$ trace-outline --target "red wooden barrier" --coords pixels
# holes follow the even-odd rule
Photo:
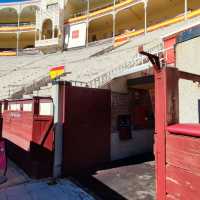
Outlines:
[[[178,83],[179,79],[184,79],[196,82],[200,82],[200,75],[198,75],[180,71],[174,67],[169,67],[161,68],[159,57],[142,51],[140,53],[147,56],[153,65],[155,78],[155,142],[154,149],[156,161],[156,200],[200,200],[200,124],[179,124],[179,90]]]
[[[14,160],[32,176],[39,177],[47,176],[46,172],[51,170],[45,167],[52,161],[54,137],[53,132],[53,113],[51,114],[49,109],[52,102],[51,98],[42,98],[36,97],[32,99],[4,101],[3,124],[2,137],[6,139],[8,144],[8,152],[10,157]],[[41,171],[41,165],[43,169]],[[53,166],[47,166],[51,168]]]
[[[200,196],[200,155],[200,124],[178,124],[178,103],[179,99],[178,94],[178,80],[181,78],[194,81],[200,81],[200,76],[179,71],[175,68],[169,68],[159,69],[158,66],[155,70],[155,114],[156,118],[155,141],[156,166],[157,198],[159,200],[189,200],[199,200]]]
[[[110,155],[111,121],[111,113],[111,95],[109,90],[74,87],[60,83],[62,92],[62,97],[61,101],[59,105],[62,107],[60,115],[63,120],[64,127],[63,142],[63,165],[62,169],[63,175],[67,175],[75,173],[86,173],[86,171],[93,169],[98,166],[109,161],[110,161]]]

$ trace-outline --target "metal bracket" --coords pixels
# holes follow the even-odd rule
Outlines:
[[[155,69],[158,70],[162,69],[161,68],[160,62],[160,58],[157,56],[149,53],[142,50],[138,52],[141,54],[147,56],[150,61]]]

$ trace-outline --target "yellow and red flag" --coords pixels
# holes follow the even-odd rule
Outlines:
[[[64,65],[60,65],[62,66],[51,66],[48,68],[49,72],[49,77],[50,75],[51,80],[53,80],[62,75],[63,73],[64,75]]]

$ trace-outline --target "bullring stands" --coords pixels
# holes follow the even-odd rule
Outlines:
[[[86,48],[72,50],[61,53],[58,53],[46,55],[24,56],[16,57],[2,57],[0,60],[0,82],[1,80],[0,91],[1,99],[8,98],[14,93],[25,87],[35,83],[36,85],[39,80],[48,76],[48,66],[65,64],[65,71],[69,73],[64,77],[62,79],[70,81],[70,80],[80,82],[89,83],[93,80],[97,80],[98,78],[110,73],[115,69],[122,68],[122,72],[132,67],[139,65],[139,63],[135,63],[133,59],[137,58],[138,46],[143,44],[146,49],[155,49],[152,51],[160,50],[162,47],[162,40],[161,38],[167,34],[175,33],[188,28],[190,26],[199,25],[200,17],[195,17],[189,21],[185,21],[148,33],[146,36],[142,35],[134,38],[128,43],[118,48],[98,56],[91,56],[111,46],[111,42],[101,44],[94,46],[90,46]],[[39,95],[46,96],[50,95],[51,85],[46,82],[47,87],[43,87],[43,92],[39,91]],[[38,84],[38,88],[33,88],[33,90],[25,92],[26,94],[33,95],[34,90],[40,89]],[[98,82],[95,87],[100,87],[103,82]],[[113,74],[109,79],[113,78]]]

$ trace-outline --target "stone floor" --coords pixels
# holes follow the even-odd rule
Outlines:
[[[18,167],[17,166],[16,164],[9,160],[8,159],[8,164],[6,176],[7,178],[7,182],[4,182],[6,183],[0,185],[0,190],[4,188],[5,188],[17,185],[31,181],[31,179],[27,176],[25,172]]]
[[[115,162],[108,166],[103,169],[99,170],[93,175],[87,175],[80,177],[76,177],[76,178],[82,186],[87,188],[91,191],[97,196],[104,200],[155,200],[155,164],[152,157],[147,155],[143,157],[135,157],[120,161]]]
[[[44,181],[31,182],[14,186],[2,189],[0,192],[0,199],[3,200],[95,200],[92,196],[88,194],[79,187],[70,181],[65,179],[61,179],[63,180],[59,180],[55,183],[56,182],[46,181],[42,180]]]
[[[151,158],[143,156],[145,157],[135,157],[112,163],[99,169],[94,174],[87,174],[71,177],[67,179],[60,179],[55,182],[50,179],[40,180],[35,180],[31,179],[13,163],[9,160],[7,175],[8,181],[2,185],[0,185],[0,200],[151,200],[155,199],[154,168],[154,162]]]

